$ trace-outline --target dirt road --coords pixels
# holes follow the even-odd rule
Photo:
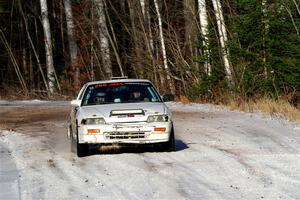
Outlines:
[[[176,139],[176,152],[155,152],[148,148],[111,150],[102,153],[94,152],[91,156],[78,158],[71,152],[69,142],[66,137],[66,123],[68,116],[69,108],[66,103],[49,105],[0,105],[0,149],[0,199],[233,199],[300,199],[300,125],[291,123],[283,120],[270,118],[257,113],[248,113],[234,112],[209,105],[184,105],[170,102],[169,107],[173,110]]]

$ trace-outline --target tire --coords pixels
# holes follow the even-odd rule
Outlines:
[[[76,134],[77,138],[74,138],[74,136],[72,132],[71,131],[71,152],[76,153],[78,157],[83,157],[89,155],[89,145],[87,144],[82,144],[78,143],[78,131],[76,131]],[[70,130],[72,131],[72,129]]]
[[[74,138],[72,128],[71,127],[69,128],[70,132],[70,149],[72,153],[76,153],[76,139]]]
[[[88,156],[89,154],[89,145],[87,144],[79,144],[77,141],[77,156],[80,157]]]
[[[172,127],[170,136],[169,141],[162,144],[162,147],[164,151],[168,151],[170,152],[175,151],[175,141],[174,128]]]

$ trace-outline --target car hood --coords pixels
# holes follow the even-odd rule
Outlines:
[[[145,102],[141,103],[130,103],[110,104],[96,105],[88,106],[84,106],[80,108],[79,113],[80,114],[79,118],[84,119],[82,118],[97,117],[101,117],[105,118],[107,122],[112,122],[117,120],[119,122],[123,121],[124,122],[132,120],[139,121],[145,121],[145,120],[149,115],[156,114],[168,114],[170,113],[167,107],[164,103],[160,102]],[[145,113],[144,117],[126,119],[118,119],[110,117],[111,111],[114,110],[129,110],[133,109],[142,109]]]

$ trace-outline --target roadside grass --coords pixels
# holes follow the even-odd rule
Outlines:
[[[215,101],[214,104],[221,104],[227,107],[232,110],[239,110],[249,112],[259,111],[270,114],[272,116],[277,116],[282,117],[288,119],[292,121],[300,122],[300,104],[296,107],[291,104],[286,100],[282,99],[275,100],[270,98],[262,98],[255,100],[251,100],[247,101],[239,99],[224,100],[228,98],[223,99],[219,101]],[[25,95],[19,88],[6,87],[5,89],[0,89],[0,100],[29,100],[33,99],[46,100],[71,100],[73,97],[56,93],[49,95],[46,91],[38,90],[34,90]],[[175,100],[185,104],[189,104],[190,100],[185,96],[180,95]],[[196,103],[209,103],[209,101],[204,102],[199,100],[200,101],[193,101]]]
[[[229,98],[228,96],[224,95],[213,101],[195,100],[191,102],[200,103],[210,103],[218,105],[222,105],[232,110],[238,110],[246,112],[261,112],[266,113],[272,116],[275,116],[287,119],[291,121],[300,122],[300,103],[298,106],[294,106],[285,99],[275,99],[264,97],[257,99],[253,100],[246,100],[239,98]],[[190,103],[187,97],[183,96],[179,96],[176,100],[182,102],[180,103],[186,104]]]
[[[0,100],[30,100],[34,99],[45,100],[70,100],[73,98],[70,96],[57,93],[49,94],[47,93],[49,92],[42,90],[32,90],[26,94],[19,88],[13,87],[6,87],[5,89],[1,89],[0,87]]]
[[[225,106],[229,107],[229,109],[234,110],[239,110],[247,112],[261,111],[262,112],[270,114],[272,116],[277,116],[282,117],[288,119],[292,121],[300,122],[300,110],[299,106],[298,108],[292,105],[287,101],[282,99],[276,100],[268,98],[264,98],[253,101],[254,100],[248,101],[238,100],[230,100]]]

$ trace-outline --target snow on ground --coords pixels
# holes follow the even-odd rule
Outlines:
[[[33,106],[69,106],[70,104],[70,102],[68,101],[51,101],[39,100],[35,99],[37,100],[0,100],[0,106],[18,106],[22,105]]]
[[[16,199],[233,199],[300,199],[300,136],[299,125],[253,113],[233,112],[216,106],[196,104],[186,105],[178,103],[168,103],[169,107],[173,110],[176,139],[176,152],[154,152],[149,149],[140,151],[134,150],[121,150],[116,153],[110,152],[104,154],[96,153],[88,157],[78,158],[70,151],[70,146],[65,135],[65,122],[44,122],[42,126],[51,127],[52,131],[38,135],[8,131],[0,131],[1,156],[0,161],[6,160],[11,169],[10,173],[5,167],[0,167],[0,199],[4,192],[5,184],[13,186],[11,198]],[[9,180],[3,181],[3,176],[9,176]]]

